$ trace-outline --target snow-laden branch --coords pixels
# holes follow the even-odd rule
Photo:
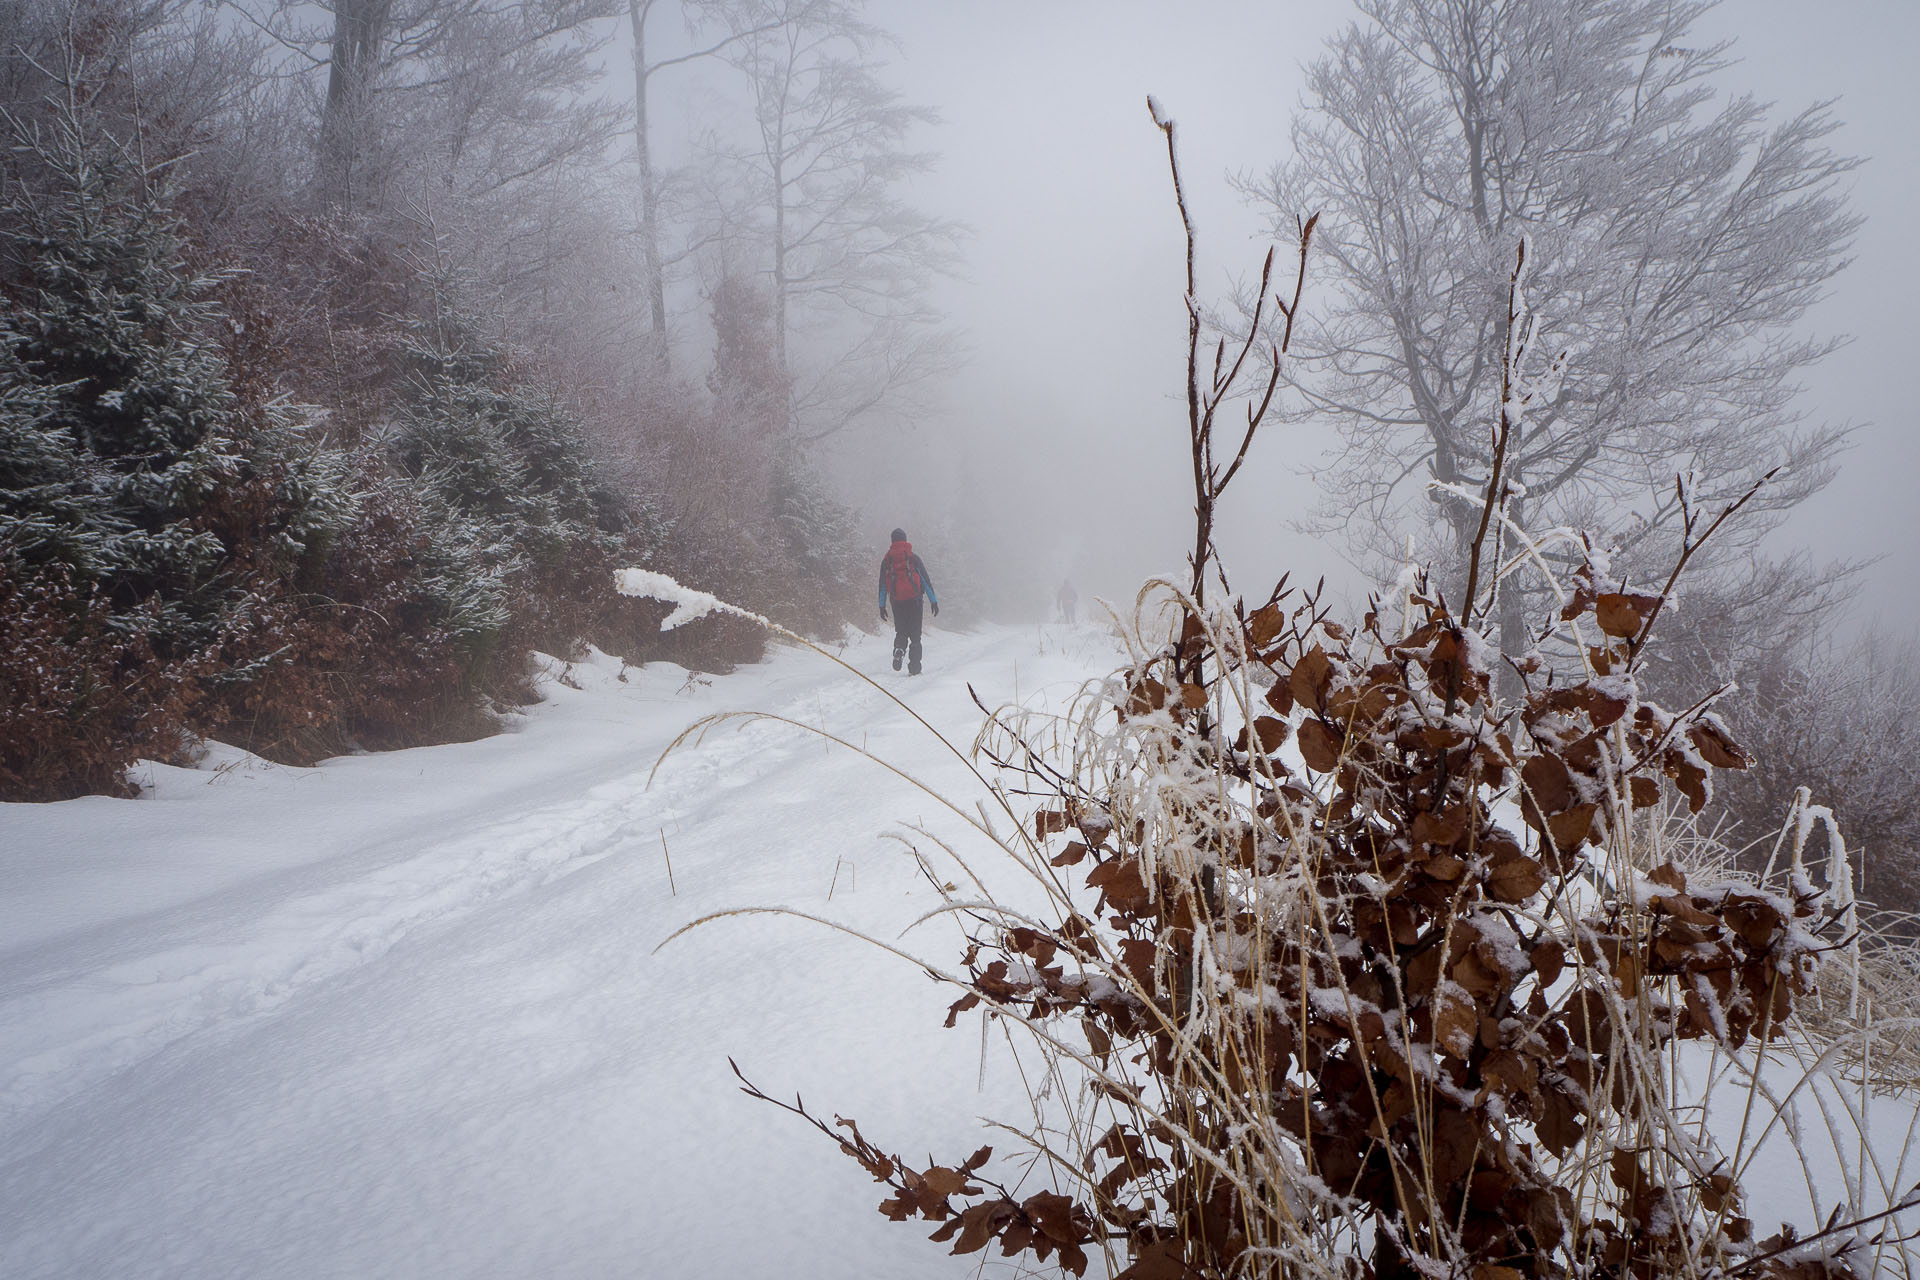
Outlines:
[[[635,568],[626,568],[614,572],[615,587],[622,595],[654,599],[674,605],[674,610],[659,624],[661,631],[668,631],[716,612],[727,613],[770,628],[774,625],[766,618],[728,603],[709,593],[686,587],[667,574]]]

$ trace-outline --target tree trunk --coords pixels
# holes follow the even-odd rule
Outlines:
[[[785,204],[784,159],[776,152],[772,165],[774,223],[772,239],[773,311],[772,324],[775,358],[782,388],[783,405],[782,428],[792,434],[796,426],[793,385],[788,357],[788,340],[787,213]]]
[[[787,353],[788,285],[786,274],[786,216],[784,182],[784,164],[782,156],[776,151],[772,164],[772,182],[774,223],[772,243],[773,307],[773,335],[778,366],[783,377],[789,373]]]
[[[656,370],[663,378],[670,372],[670,353],[668,344],[663,271],[658,230],[658,198],[655,176],[651,166],[648,103],[650,69],[647,64],[645,29],[653,0],[628,0],[633,36],[635,132],[640,202],[639,220],[653,343],[653,359]]]
[[[369,126],[368,108],[390,20],[393,0],[335,0],[327,95],[321,124],[319,154],[315,181],[321,201],[334,209],[353,204],[356,162],[364,130]]]

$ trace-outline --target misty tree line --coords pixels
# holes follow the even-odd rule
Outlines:
[[[654,604],[611,597],[611,568],[648,564],[815,634],[834,634],[866,595],[852,517],[808,467],[809,445],[888,411],[950,360],[924,286],[951,262],[954,229],[903,204],[897,182],[929,162],[906,143],[927,112],[901,103],[878,77],[885,34],[841,2],[364,0],[333,5],[77,0],[0,9],[0,96],[7,142],[0,238],[0,795],[13,800],[125,789],[124,767],[141,754],[165,759],[210,731],[287,761],[487,732],[493,708],[527,697],[531,649],[567,654],[588,639],[637,661],[666,655],[707,667],[758,656],[759,636],[719,621],[662,636]],[[685,62],[724,69],[747,106],[735,129],[710,128],[689,171],[661,172],[650,159],[649,96]],[[618,21],[632,39],[631,98],[601,59]],[[661,57],[663,32],[688,52]]]
[[[591,639],[622,654],[716,663],[753,655],[759,641],[720,622],[663,640],[647,604],[602,600],[605,567],[648,563],[814,632],[832,632],[864,595],[851,518],[807,468],[811,446],[895,419],[958,359],[927,292],[957,261],[958,228],[903,201],[901,183],[932,163],[913,143],[933,115],[885,86],[886,36],[852,0],[341,0],[330,6],[257,1],[89,0],[0,10],[0,101],[7,107],[0,412],[0,627],[5,629],[0,786],[37,796],[116,786],[125,761],[210,729],[289,759],[484,730],[488,703],[525,695],[525,652]],[[1865,842],[1882,898],[1913,902],[1920,677],[1896,638],[1836,639],[1853,587],[1850,566],[1813,564],[1773,530],[1830,478],[1845,434],[1805,420],[1796,379],[1835,345],[1799,322],[1846,259],[1854,230],[1832,111],[1819,105],[1783,118],[1714,88],[1729,53],[1690,34],[1710,0],[1360,0],[1357,19],[1312,66],[1284,164],[1242,185],[1290,243],[1304,213],[1320,214],[1280,403],[1310,441],[1331,438],[1318,528],[1344,539],[1383,582],[1410,558],[1458,589],[1500,416],[1505,291],[1517,241],[1529,238],[1537,349],[1566,354],[1549,397],[1510,444],[1501,515],[1521,529],[1582,529],[1621,583],[1657,587],[1704,519],[1768,476],[1749,508],[1697,555],[1664,631],[1656,691],[1672,703],[1719,694],[1767,765],[1722,793],[1744,839],[1768,830],[1805,783]],[[735,94],[678,168],[659,165],[655,121],[699,69]],[[1520,653],[1541,586],[1497,523],[1500,647]]]

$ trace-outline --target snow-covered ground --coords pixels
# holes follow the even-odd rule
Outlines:
[[[952,995],[910,964],[819,925],[767,914],[720,919],[655,950],[684,923],[726,908],[791,906],[891,940],[941,900],[892,833],[914,824],[954,837],[964,828],[936,799],[870,759],[774,720],[724,725],[648,774],[672,738],[704,714],[760,711],[835,733],[968,807],[983,793],[957,758],[901,708],[817,653],[782,648],[766,663],[715,679],[600,660],[555,670],[543,703],[488,740],[282,769],[217,746],[197,769],[146,766],[144,798],[0,806],[0,1277],[659,1277],[668,1280],[953,1277],[1008,1270],[979,1254],[957,1259],[874,1211],[884,1192],[816,1132],[736,1090],[728,1056],[770,1093],[857,1118],[868,1137],[907,1156],[956,1160],[985,1141],[979,1118],[1020,1119],[1029,1109],[1016,1067],[969,1022],[941,1029]],[[1033,627],[931,636],[926,676],[891,673],[884,640],[858,639],[843,654],[964,748],[981,722],[972,698],[1056,706],[1119,655],[1098,628]],[[1873,1185],[1912,1185],[1911,1102],[1871,1101],[1878,1172],[1852,1139],[1858,1096],[1831,1088],[1799,1109],[1815,1183],[1777,1143],[1748,1172],[1756,1225],[1818,1222],[1854,1183],[1874,1208]],[[907,949],[945,966],[959,954],[954,927],[937,921],[908,936]],[[1728,1105],[1712,1124],[1733,1138],[1740,1109]]]
[[[857,1118],[871,1137],[911,1155],[962,1156],[982,1143],[978,1116],[1019,1117],[1027,1108],[1015,1071],[971,1030],[942,1030],[948,993],[912,966],[816,925],[766,915],[721,920],[654,950],[683,923],[724,908],[785,904],[891,938],[940,900],[890,832],[909,822],[960,831],[934,800],[869,760],[784,724],[725,725],[648,776],[667,742],[702,714],[750,708],[825,727],[968,804],[980,793],[956,759],[898,707],[817,654],[785,648],[764,664],[708,681],[673,667],[580,663],[507,733],[483,741],[281,768],[217,747],[197,770],[147,766],[143,798],[0,807],[0,1277],[894,1277],[974,1274],[979,1258],[954,1258],[874,1211],[884,1192],[814,1131],[735,1090],[728,1055],[767,1091]],[[1065,696],[1116,656],[1098,630],[1051,627],[930,635],[925,676],[891,673],[884,641],[860,639],[844,653],[965,748],[981,721],[966,685],[990,702]],[[950,965],[959,953],[951,925],[930,925],[907,939],[917,953]]]

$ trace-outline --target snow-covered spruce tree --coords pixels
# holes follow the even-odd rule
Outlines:
[[[183,225],[169,211],[166,175],[144,171],[77,91],[51,103],[36,132],[23,126],[14,158],[18,185],[3,228],[12,286],[0,330],[0,543],[21,636],[60,636],[67,661],[9,665],[9,793],[38,797],[124,788],[120,771],[138,755],[166,755],[189,734],[213,731],[276,758],[307,761],[354,744],[399,745],[484,731],[462,646],[473,611],[470,561],[428,522],[415,495],[309,436],[302,418],[277,402],[257,344],[241,342],[210,288],[220,277],[190,269]]]
[[[216,340],[224,318],[209,293],[217,278],[189,268],[183,230],[169,208],[166,174],[148,169],[106,130],[75,79],[34,121],[14,120],[11,197],[0,216],[0,242],[9,288],[0,315],[0,551],[13,600],[40,620],[28,629],[51,636],[62,614],[70,663],[33,663],[19,653],[8,662],[8,700],[18,721],[8,725],[8,791],[41,796],[123,786],[118,772],[141,752],[163,754],[220,713],[207,687],[257,676],[274,654],[260,630],[288,608],[285,581],[348,512],[328,470],[303,449],[285,412],[235,394]]]
[[[791,448],[776,456],[771,494],[773,524],[788,571],[785,599],[769,615],[789,619],[795,628],[818,639],[838,636],[853,607],[866,603],[870,591],[868,558],[856,543],[859,530],[855,514],[830,494],[822,478]]]
[[[13,552],[27,562],[68,564],[89,577],[110,560],[109,534],[117,527],[99,497],[98,462],[54,423],[57,403],[53,388],[34,378],[11,343],[0,343],[0,531]]]
[[[585,631],[583,608],[601,593],[593,589],[627,549],[622,533],[628,522],[620,502],[603,483],[574,416],[551,390],[521,377],[505,354],[480,337],[472,320],[444,309],[423,332],[413,354],[412,394],[398,414],[386,442],[392,461],[417,485],[435,529],[435,563],[428,574],[456,634],[479,662],[510,629],[515,640],[565,650]]]
[[[157,611],[140,625],[162,652],[179,656],[217,644],[228,630],[236,585],[226,569],[226,549],[202,517],[216,493],[240,480],[244,463],[236,426],[239,408],[210,335],[220,316],[207,294],[215,281],[187,267],[179,228],[166,210],[162,175],[145,172],[123,147],[92,128],[79,109],[58,111],[15,145],[29,152],[37,170],[8,202],[0,235],[19,283],[0,322],[0,338],[11,354],[3,375],[34,383],[45,410],[13,424],[16,445],[36,434],[43,467],[56,454],[70,471],[62,494],[39,484],[28,491],[38,496],[39,555],[64,557],[126,614],[151,601]],[[54,536],[48,522],[66,526]]]
[[[11,346],[0,345],[0,800],[53,800],[93,791],[123,792],[125,767],[139,754],[166,755],[182,745],[186,713],[199,696],[191,665],[158,661],[138,628],[114,627],[108,603],[94,586],[93,574],[111,559],[111,535],[120,529],[98,502],[93,459],[50,423],[56,406],[51,389],[30,377]]]

